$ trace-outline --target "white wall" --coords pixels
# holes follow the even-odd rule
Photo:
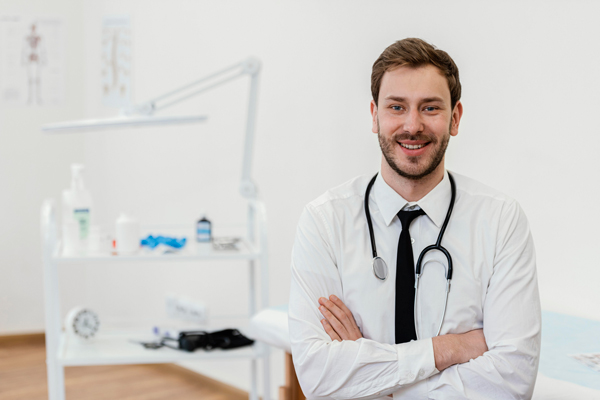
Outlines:
[[[596,151],[600,144],[596,113],[599,104],[600,78],[596,71],[600,56],[596,40],[600,35],[596,19],[600,6],[593,2],[542,1],[481,3],[476,1],[430,2],[383,1],[361,2],[333,1],[225,1],[221,2],[105,0],[83,3],[85,76],[84,115],[89,117],[112,114],[100,104],[100,46],[101,20],[104,15],[130,14],[133,21],[133,73],[135,101],[142,101],[253,54],[262,59],[264,66],[260,95],[254,173],[269,214],[271,304],[286,303],[289,286],[289,260],[297,219],[304,205],[327,189],[361,173],[373,173],[378,169],[379,153],[376,137],[370,131],[370,67],[380,52],[395,40],[411,36],[422,37],[452,54],[461,71],[465,112],[459,135],[450,144],[447,165],[451,170],[474,177],[519,199],[530,220],[538,253],[538,269],[543,308],[600,320],[600,292],[596,289],[600,276],[594,250],[599,235],[591,228],[599,223]],[[120,210],[134,210],[144,223],[192,223],[202,208],[210,213],[217,229],[242,217],[237,194],[247,82],[238,82],[175,109],[171,114],[206,113],[211,119],[205,126],[85,135],[85,161],[88,166],[88,182],[94,194],[102,222],[110,226]],[[83,300],[114,320],[150,321],[160,309],[165,288],[207,301],[212,311],[233,312],[244,304],[234,294],[244,291],[244,279],[221,280],[221,273],[234,275],[236,266],[218,264],[209,268],[157,266],[103,270],[83,266],[64,271],[64,308]],[[197,368],[246,389],[247,376],[232,363]],[[37,191],[52,194],[64,186],[65,178]],[[23,271],[2,265],[4,274],[26,280]],[[42,324],[38,295],[35,311],[26,310],[41,328]],[[39,281],[39,267],[30,273]],[[30,240],[29,230],[22,235]]]
[[[83,77],[82,70],[84,63],[81,53],[83,47],[82,26],[82,3],[66,0],[1,0],[0,5],[0,15],[43,16],[62,17],[66,33],[64,66],[67,78],[65,89],[65,103],[59,106],[33,107],[0,105],[0,208],[0,330],[0,334],[23,333],[42,330],[44,325],[40,232],[40,209],[43,199],[50,197],[58,198],[61,189],[69,184],[69,164],[75,160],[83,160],[83,137],[50,137],[41,133],[40,126],[48,121],[81,118],[83,110],[81,99],[83,95]],[[5,61],[1,53],[0,62]]]

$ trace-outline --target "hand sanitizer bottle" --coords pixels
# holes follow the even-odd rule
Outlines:
[[[85,189],[83,179],[83,172],[84,166],[79,164],[73,164],[71,167],[72,173],[71,188],[63,191],[62,196],[63,247],[63,254],[69,256],[80,255],[86,251],[87,247],[87,241],[92,220],[92,200],[90,192]]]

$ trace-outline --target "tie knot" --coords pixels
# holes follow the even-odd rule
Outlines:
[[[409,211],[401,211],[397,214],[401,222],[403,230],[409,227],[410,227],[410,225],[414,219],[421,215],[425,215],[425,212],[421,209],[417,210]]]

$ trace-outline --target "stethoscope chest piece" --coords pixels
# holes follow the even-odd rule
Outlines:
[[[386,281],[388,274],[388,269],[387,265],[384,260],[380,257],[377,256],[373,258],[373,272],[376,277],[377,278],[382,281]]]

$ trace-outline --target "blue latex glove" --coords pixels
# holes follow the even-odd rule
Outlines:
[[[146,238],[141,240],[141,246],[147,246],[152,249],[156,248],[160,244],[164,244],[174,248],[179,249],[184,247],[186,243],[186,238],[177,239],[177,238],[161,236],[155,236],[150,235]]]

